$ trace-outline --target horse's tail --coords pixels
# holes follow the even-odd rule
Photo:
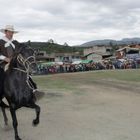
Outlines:
[[[0,106],[5,108],[9,108],[9,106],[2,101],[0,102]]]

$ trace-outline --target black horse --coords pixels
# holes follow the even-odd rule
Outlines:
[[[33,84],[30,77],[30,71],[34,69],[36,65],[35,60],[34,51],[30,47],[25,44],[19,44],[18,48],[15,52],[15,54],[10,63],[8,68],[5,73],[4,80],[4,86],[3,84],[4,90],[4,96],[7,100],[9,105],[10,111],[12,118],[15,135],[15,140],[21,140],[21,139],[18,134],[18,128],[17,130],[18,124],[18,123],[16,115],[16,110],[22,107],[25,107],[34,108],[36,112],[36,117],[33,121],[33,125],[35,125],[39,124],[40,111],[40,107],[39,106],[35,104],[36,98],[35,100],[35,96],[33,92]],[[5,115],[5,111],[3,111],[3,115]],[[6,118],[8,117],[4,116],[5,119],[8,119]],[[2,107],[3,109],[5,108],[3,107]]]

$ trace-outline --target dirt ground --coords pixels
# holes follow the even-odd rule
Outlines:
[[[19,133],[20,137],[24,140],[139,140],[140,136],[140,88],[136,85],[128,85],[125,83],[121,83],[112,81],[108,82],[104,81],[98,81],[93,85],[81,85],[79,88],[79,92],[76,94],[71,91],[67,92],[65,90],[57,91],[50,90],[46,91],[45,97],[41,99],[36,103],[41,106],[41,110],[40,123],[37,127],[32,127],[32,121],[35,116],[34,110],[28,109],[23,108],[17,111],[17,114],[19,122]],[[14,140],[14,134],[12,126],[11,118],[8,110],[9,123],[8,127],[4,127],[3,119],[0,111],[0,140]]]

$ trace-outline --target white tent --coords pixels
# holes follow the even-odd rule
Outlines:
[[[80,64],[81,62],[81,60],[77,60],[79,61],[75,61],[71,64]]]
[[[62,65],[63,65],[63,62],[55,62],[55,64]]]

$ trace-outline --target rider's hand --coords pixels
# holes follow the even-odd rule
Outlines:
[[[11,59],[6,57],[4,60],[5,62],[9,63]]]

